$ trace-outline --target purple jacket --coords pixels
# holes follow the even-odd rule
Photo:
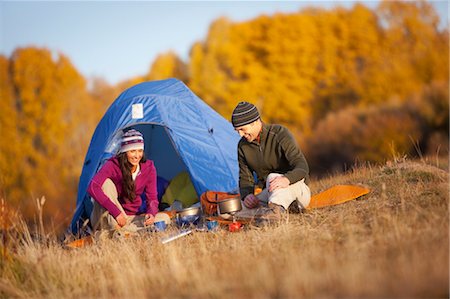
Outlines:
[[[111,179],[117,188],[118,195],[118,199],[124,210],[127,215],[137,215],[142,202],[141,194],[145,193],[147,208],[147,214],[157,215],[158,210],[157,187],[157,176],[153,161],[147,159],[145,163],[140,163],[140,171],[135,180],[136,196],[133,201],[127,202],[123,199],[122,188],[122,175],[117,157],[113,157],[108,160],[96,174],[91,181],[88,187],[88,193],[103,207],[108,210],[113,217],[117,217],[121,212],[105,194],[102,189],[102,186],[106,179]]]

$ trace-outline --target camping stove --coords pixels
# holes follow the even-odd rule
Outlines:
[[[242,206],[241,201],[239,197],[232,197],[234,198],[230,198],[219,201],[217,206],[218,212],[219,215],[224,214],[228,214],[232,216],[233,222],[235,222],[235,213],[242,210]]]
[[[225,214],[230,215],[231,215],[232,219],[232,223],[229,224],[229,231],[233,232],[238,231],[239,231],[242,225],[240,222],[236,221],[236,213],[242,210],[242,205],[241,201],[239,197],[233,197],[235,198],[231,198],[223,200],[218,202],[218,214],[221,215]]]

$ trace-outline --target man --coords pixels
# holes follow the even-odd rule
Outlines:
[[[292,135],[286,127],[280,125],[263,123],[256,106],[247,102],[239,102],[232,114],[232,124],[241,137],[238,146],[239,178],[240,197],[243,202],[244,209],[256,209],[264,202],[268,204],[271,213],[278,215],[287,211],[289,207],[302,209],[308,205],[310,200],[310,191],[307,185],[309,178],[309,168],[305,158]],[[264,189],[257,195],[253,194],[256,186]]]

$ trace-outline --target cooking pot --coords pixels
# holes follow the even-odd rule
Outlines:
[[[201,209],[198,207],[192,207],[177,211],[176,217],[176,221],[177,225],[181,227],[184,226],[188,226],[191,224],[197,224],[200,218],[201,213]]]
[[[219,201],[218,202],[218,212],[219,214],[232,213],[238,212],[238,211],[242,210],[242,205],[241,201],[239,197],[233,197],[235,198],[230,198]]]
[[[176,212],[178,217],[191,216],[196,216],[201,214],[201,211],[199,207],[188,207],[190,208],[186,208]]]

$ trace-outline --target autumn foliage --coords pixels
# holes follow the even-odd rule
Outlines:
[[[247,22],[234,22],[224,17],[213,22],[206,37],[192,45],[188,61],[181,60],[174,52],[162,53],[152,62],[148,73],[112,86],[99,77],[87,81],[63,54],[46,49],[33,47],[16,49],[10,57],[0,56],[0,134],[2,138],[0,145],[0,196],[25,210],[36,197],[46,196],[52,218],[66,221],[70,218],[75,205],[76,190],[84,156],[94,129],[107,107],[125,88],[143,81],[176,77],[182,80],[200,97],[227,119],[238,101],[246,100],[257,105],[264,121],[287,125],[297,138],[310,164],[313,176],[343,169],[356,161],[382,162],[396,155],[416,155],[432,151],[439,147],[441,153],[448,154],[449,115],[448,94],[449,71],[448,28],[439,28],[439,18],[431,5],[423,1],[417,2],[385,1],[373,10],[360,3],[348,9],[339,7],[327,10],[312,7],[290,14],[263,15]]]
[[[271,17],[262,16],[248,22],[234,23],[225,18],[217,20],[211,25],[207,39],[192,46],[190,61],[190,88],[228,119],[238,100],[245,99],[259,106],[264,121],[285,124],[295,133],[311,165],[313,175],[327,172],[333,168],[341,170],[359,160],[378,162],[391,158],[397,154],[415,155],[428,152],[434,153],[435,149],[428,140],[431,132],[437,134],[448,152],[448,119],[448,90],[449,70],[448,29],[438,29],[439,20],[431,5],[425,2],[384,1],[374,11],[361,4],[355,4],[352,9],[337,8],[330,10],[310,8],[295,14],[277,14]]]
[[[54,206],[52,211],[55,219],[65,218],[74,206],[73,199],[85,152],[94,127],[100,116],[100,108],[87,91],[85,79],[78,73],[67,57],[61,54],[54,55],[49,49],[23,48],[15,50],[10,59],[1,58],[2,85],[0,120],[1,134],[4,138],[0,145],[1,152],[0,163],[2,195],[9,201],[19,206],[26,212],[34,209],[34,199],[44,194],[54,202],[59,202],[59,209]]]

